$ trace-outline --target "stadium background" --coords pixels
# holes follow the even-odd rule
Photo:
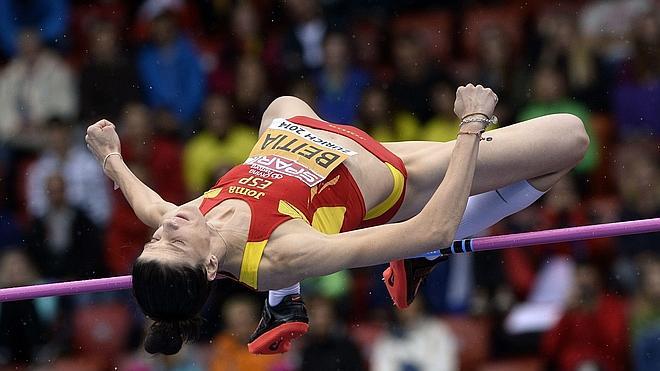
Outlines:
[[[84,127],[104,117],[118,125],[124,158],[134,172],[168,200],[177,203],[196,197],[250,151],[264,107],[278,95],[295,95],[310,103],[324,119],[363,127],[381,141],[454,139],[457,130],[452,111],[455,87],[471,81],[493,88],[500,98],[496,113],[503,125],[554,112],[572,112],[585,122],[592,144],[584,161],[535,205],[490,229],[490,235],[660,216],[659,158],[660,98],[660,14],[656,0],[541,1],[481,1],[215,0],[203,1],[161,0],[133,1],[1,0],[0,13],[0,287],[125,274],[151,232],[141,224],[84,147]],[[150,357],[140,346],[147,323],[127,291],[0,304],[0,369],[59,370],[538,370],[659,370],[660,366],[660,234],[651,234],[458,256],[434,272],[411,310],[395,311],[379,278],[383,267],[354,270],[304,282],[303,291],[311,315],[311,331],[285,356],[258,357],[247,354],[245,341],[256,325],[264,297],[227,280],[219,281],[204,313],[207,324],[200,340],[173,357]]]

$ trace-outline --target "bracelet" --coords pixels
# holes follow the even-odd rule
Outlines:
[[[487,116],[480,113],[476,113],[476,114],[472,114],[466,115],[461,121],[459,125],[459,128],[463,126],[465,124],[474,122],[478,122],[486,124],[486,127],[490,125],[497,125],[498,121],[498,118],[494,115],[490,118]],[[472,115],[476,115],[477,114],[482,115],[486,117],[484,118],[480,117],[472,118],[466,118]]]
[[[112,152],[108,154],[104,157],[103,164],[103,170],[105,170],[107,161],[110,156],[115,155],[116,155],[123,159],[120,153],[118,152]]]
[[[485,114],[480,112],[475,112],[464,115],[461,119],[461,121],[465,120],[467,117],[475,115],[480,115],[485,117],[488,118],[488,115]]]
[[[484,130],[479,130],[481,131],[459,131],[457,135],[458,138],[458,135],[475,135],[480,139],[478,140],[492,141],[492,137],[487,137],[485,138],[481,136],[484,132]]]

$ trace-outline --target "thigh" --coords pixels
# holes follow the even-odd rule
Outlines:
[[[565,114],[558,114],[545,116],[487,132],[483,137],[491,137],[492,141],[481,141],[471,194],[477,194],[496,189],[521,180],[535,178],[549,174],[563,171],[576,165],[582,158],[588,144],[588,138],[581,121],[576,116]],[[445,143],[431,142],[413,142],[383,143],[387,148],[403,160],[408,172],[407,188],[404,203],[394,220],[403,220],[415,215],[423,208],[444,177],[454,145],[454,141]]]

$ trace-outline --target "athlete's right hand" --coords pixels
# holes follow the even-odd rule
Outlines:
[[[496,105],[498,101],[497,95],[489,88],[485,88],[480,85],[475,86],[472,84],[467,84],[469,85],[458,87],[456,94],[456,98],[454,107],[454,111],[458,118],[462,119],[468,115],[473,114],[482,114],[491,119]]]
[[[89,149],[96,157],[99,161],[103,161],[104,159],[109,153],[116,152],[120,153],[121,150],[120,141],[115,129],[115,125],[110,122],[110,121],[103,119],[88,127],[86,137],[85,135],[85,140]]]

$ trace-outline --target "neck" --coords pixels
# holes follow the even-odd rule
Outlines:
[[[238,277],[240,270],[244,249],[247,242],[250,222],[250,216],[249,207],[243,207],[243,201],[228,200],[215,207],[210,214],[209,225],[214,231],[211,244],[212,253],[218,258],[219,264],[219,271],[226,271]]]

